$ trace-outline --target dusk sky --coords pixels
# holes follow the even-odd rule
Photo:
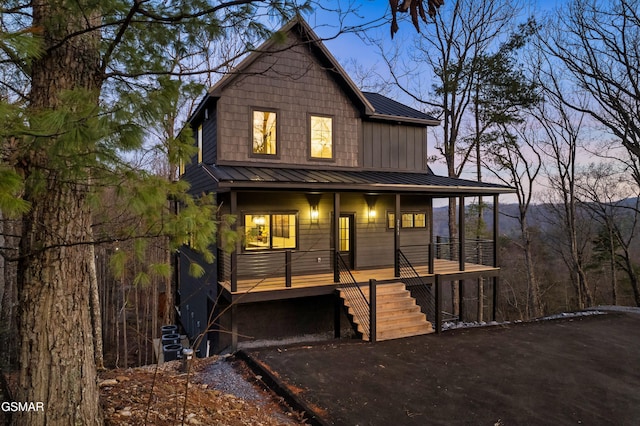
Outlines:
[[[330,38],[324,42],[329,50],[355,81],[351,62],[355,61],[364,68],[375,67],[377,72],[383,76],[388,74],[387,70],[380,57],[378,50],[375,46],[368,45],[355,34],[341,34],[334,38],[339,27],[338,13],[324,10],[318,10],[305,18],[321,38]],[[385,40],[385,44],[398,43],[403,39],[407,41],[416,34],[415,29],[410,21],[405,18],[399,22],[399,30],[394,39],[390,38],[390,14],[388,0],[356,0],[351,3],[358,11],[349,15],[345,20],[345,26],[378,26],[370,31],[377,34]],[[524,2],[522,17],[527,17],[532,15],[537,16],[553,11],[560,4],[567,0],[539,0],[534,2]],[[387,95],[399,101],[420,109],[412,99],[391,87]],[[441,162],[431,163],[432,169],[438,174],[446,174],[446,168]],[[325,3],[327,9],[335,8],[336,3],[344,8],[347,2],[339,1]],[[448,13],[447,8],[452,6],[452,0],[445,0],[445,4],[440,8],[440,13]],[[430,136],[429,145],[430,155],[435,153],[433,146],[434,138]],[[464,178],[474,178],[474,176],[464,174]],[[423,79],[429,78],[426,74]]]

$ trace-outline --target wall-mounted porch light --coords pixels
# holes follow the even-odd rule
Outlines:
[[[318,193],[307,193],[306,196],[310,206],[310,220],[311,224],[319,224],[319,210],[318,205],[322,194]]]
[[[365,194],[365,198],[367,205],[367,214],[368,222],[371,223],[375,223],[377,215],[375,207],[377,199],[377,195],[373,194]]]

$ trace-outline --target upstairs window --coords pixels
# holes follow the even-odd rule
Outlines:
[[[253,135],[252,150],[253,154],[262,155],[277,155],[276,123],[276,112],[270,111],[255,111],[253,111],[252,126],[253,129],[252,134]]]
[[[312,116],[310,118],[310,148],[311,158],[326,159],[333,159],[333,148],[332,125],[332,118],[323,116]]]

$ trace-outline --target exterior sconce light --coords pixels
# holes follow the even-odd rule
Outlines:
[[[318,207],[317,205],[313,205],[311,206],[310,215],[310,219],[312,224],[318,224],[319,220],[319,214]]]
[[[373,194],[367,194],[366,193],[365,198],[367,205],[367,212],[368,222],[371,223],[375,223],[377,215],[375,207],[377,199],[377,195]]]
[[[318,207],[320,199],[322,195],[321,193],[307,193],[306,196],[310,206],[310,224],[319,224],[319,209]]]

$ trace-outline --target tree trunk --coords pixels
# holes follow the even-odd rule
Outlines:
[[[92,157],[94,141],[83,138],[61,140],[72,137],[78,127],[89,125],[73,116],[77,111],[62,97],[71,91],[83,97],[82,104],[78,101],[77,110],[93,105],[98,106],[100,31],[91,31],[101,23],[96,3],[80,0],[71,4],[61,0],[36,0],[31,3],[33,28],[40,30],[44,53],[31,64],[31,90],[29,95],[32,127],[43,132],[45,128],[39,120],[42,115],[64,108],[65,112],[54,123],[69,132],[56,134],[52,128],[48,136],[37,136],[22,160],[26,179],[24,198],[31,203],[31,210],[23,219],[21,254],[18,270],[20,365],[16,400],[24,402],[44,402],[45,411],[23,411],[14,413],[13,422],[18,425],[102,425],[94,352],[93,331],[89,302],[92,255],[89,247],[92,243],[91,214],[87,200],[90,173],[84,161]]]
[[[96,369],[100,370],[104,370],[103,347],[101,312],[97,273],[95,259],[96,261],[94,246],[90,244],[89,248],[91,256],[93,260],[90,264],[90,305],[94,343]]]
[[[4,282],[0,291],[0,367],[15,367],[17,355],[17,297],[17,262],[8,259],[15,258],[18,252],[19,244],[19,238],[14,236],[20,233],[18,221],[5,219],[1,223],[3,235],[1,238],[5,241],[0,246],[4,247],[2,256],[0,256],[1,270],[0,281]]]
[[[535,318],[541,317],[544,312],[541,295],[540,286],[535,273],[535,269],[533,259],[533,252],[531,238],[526,219],[521,217],[521,230],[525,260],[525,265],[527,276],[529,295],[528,294],[532,309],[532,316]]]
[[[18,401],[44,402],[45,412],[27,411],[15,413],[14,420],[17,425],[35,425],[102,424],[98,401],[97,376],[94,355],[93,333],[89,305],[91,259],[89,245],[64,245],[75,242],[91,242],[91,218],[82,195],[83,190],[74,185],[62,186],[53,179],[49,179],[48,191],[32,201],[32,209],[24,223],[25,236],[22,246],[23,259],[19,268],[21,368],[19,378]]]
[[[607,220],[607,226],[609,234],[608,236],[609,244],[609,264],[611,275],[611,289],[612,305],[617,305],[617,280],[616,257],[616,250],[614,237],[611,224]]]

